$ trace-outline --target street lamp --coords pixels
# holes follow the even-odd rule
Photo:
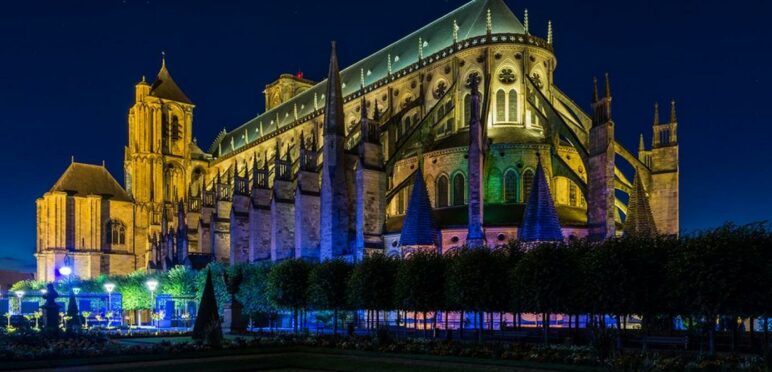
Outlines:
[[[77,287],[73,287],[72,290],[72,291],[76,297],[78,296],[81,291],[81,288]]]
[[[108,293],[108,307],[107,311],[112,313],[111,299],[111,295],[114,289],[115,289],[115,284],[113,283],[109,283],[109,282],[104,284],[104,288]],[[108,328],[110,325],[111,320],[108,317]]]
[[[68,266],[64,266],[60,268],[59,267],[59,271],[60,275],[67,277],[72,274],[72,268],[71,268]]]
[[[25,291],[21,290],[18,290],[14,292],[19,302],[19,315],[22,315],[22,299],[25,294]]]
[[[146,281],[146,286],[151,293],[151,323],[152,325],[153,313],[154,315],[156,309],[155,302],[154,293],[157,289],[158,285],[158,281],[154,279],[151,279]]]

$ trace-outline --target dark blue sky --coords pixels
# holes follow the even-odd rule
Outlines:
[[[262,89],[280,73],[302,70],[309,79],[321,79],[326,72],[330,39],[336,39],[343,67],[381,48],[463,4],[463,0],[319,1],[99,1],[17,1],[0,3],[0,119],[4,159],[0,193],[0,268],[34,269],[35,199],[49,189],[67,166],[73,154],[78,161],[98,163],[104,160],[115,177],[123,182],[122,160],[127,130],[127,111],[133,101],[133,87],[143,74],[152,79],[159,68],[160,52],[164,49],[172,76],[196,105],[193,131],[205,150],[221,127],[234,128],[264,109]],[[607,71],[611,74],[617,137],[634,151],[641,131],[650,142],[653,101],[678,100],[681,165],[681,224],[684,231],[717,225],[726,221],[745,222],[770,219],[772,207],[769,140],[771,136],[772,33],[769,29],[770,2],[765,0],[721,1],[714,0],[598,1],[505,1],[519,17],[529,8],[532,33],[546,37],[546,20],[553,19],[558,63],[555,82],[585,109],[589,105],[592,77]]]

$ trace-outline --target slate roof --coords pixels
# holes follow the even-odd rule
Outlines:
[[[402,246],[419,246],[437,245],[437,241],[438,233],[424,178],[420,170],[415,173],[413,187],[401,232],[400,242]]]
[[[156,97],[189,104],[193,104],[190,100],[179,87],[172,78],[166,66],[165,61],[163,61],[161,68],[155,80],[151,86],[150,95]]]
[[[62,175],[50,190],[51,192],[58,191],[65,192],[71,195],[84,197],[90,195],[101,195],[111,200],[132,202],[132,199],[128,194],[109,172],[104,166],[72,162]]]
[[[342,96],[345,97],[360,90],[362,74],[366,86],[387,77],[389,72],[389,59],[391,63],[391,70],[395,72],[419,62],[419,37],[423,45],[422,52],[425,57],[453,45],[453,23],[455,19],[458,29],[458,40],[487,35],[486,24],[487,12],[489,8],[492,15],[492,34],[525,34],[524,26],[502,0],[473,0],[442,17],[341,71]],[[311,114],[324,107],[327,82],[326,79],[282,104],[248,121],[236,129],[217,139],[211,148],[213,156],[218,148],[218,143],[222,145],[222,155],[226,155],[247,145],[246,137],[253,141],[295,121],[295,107],[297,107],[297,116],[301,117]],[[231,150],[231,140],[234,146]],[[243,135],[248,131],[248,136]]]
[[[523,217],[523,221],[518,233],[518,240],[527,242],[538,241],[559,241],[563,239],[561,228],[556,210],[549,188],[541,161],[539,161],[537,166],[533,183],[530,194],[528,197]]]

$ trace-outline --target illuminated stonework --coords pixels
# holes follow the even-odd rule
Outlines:
[[[153,85],[141,81],[136,87],[136,101],[129,113],[129,143],[125,150],[126,200],[53,190],[38,201],[38,271],[41,279],[53,279],[55,268],[74,258],[78,276],[93,276],[103,273],[125,273],[139,268],[164,269],[176,264],[199,266],[213,259],[233,263],[299,257],[314,260],[338,257],[354,260],[375,251],[398,256],[416,249],[399,244],[415,174],[421,168],[438,230],[437,248],[444,252],[465,244],[471,219],[482,221],[482,243],[494,247],[518,236],[537,167],[540,161],[563,236],[602,238],[622,234],[627,206],[616,194],[635,192],[635,211],[649,212],[636,221],[653,221],[658,233],[678,234],[678,149],[675,110],[667,124],[654,123],[652,149],[642,145],[636,156],[617,142],[611,108],[612,96],[607,77],[603,96],[596,91],[589,114],[558,88],[553,74],[557,64],[551,37],[546,40],[530,34],[502,0],[475,0],[339,72],[339,90],[288,74],[266,87],[266,112],[229,131],[223,131],[205,153],[192,138],[193,105],[172,79],[164,63]],[[106,243],[108,223],[118,221],[127,229],[126,248],[119,251]],[[480,133],[471,137],[478,143],[470,153],[470,125],[475,117],[472,103],[479,101]],[[618,160],[630,163],[637,173],[636,185],[615,166]],[[479,98],[473,99],[472,76],[479,78]],[[72,226],[92,225],[86,234]],[[473,182],[482,191],[469,193]],[[347,202],[326,202],[345,197]]]

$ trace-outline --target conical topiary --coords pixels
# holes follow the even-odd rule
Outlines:
[[[60,325],[60,310],[58,305],[55,300],[58,296],[58,293],[55,289],[53,283],[47,283],[47,293],[44,295],[46,302],[41,308],[42,308],[45,314],[45,333],[50,336],[58,336],[60,333],[59,323]]]
[[[213,346],[217,346],[223,337],[222,332],[214,289],[211,274],[211,270],[208,269],[206,281],[192,334],[193,340],[201,341]]]
[[[68,306],[67,311],[67,316],[70,318],[67,323],[67,328],[69,332],[79,332],[81,328],[81,324],[80,313],[74,293],[71,291],[70,293]]]

